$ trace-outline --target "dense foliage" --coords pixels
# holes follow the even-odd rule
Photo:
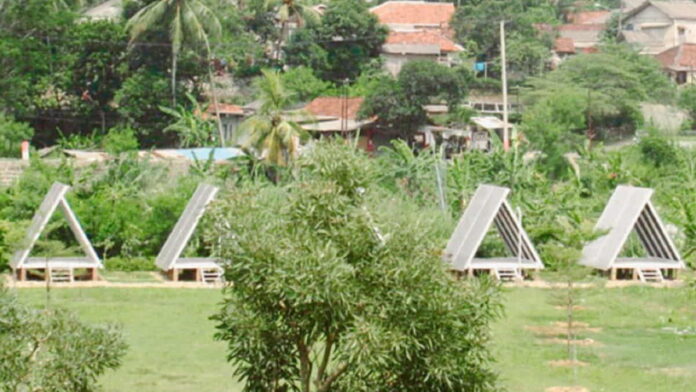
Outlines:
[[[371,65],[370,60],[378,58],[381,46],[386,39],[387,29],[379,24],[377,17],[369,12],[367,3],[359,0],[336,0],[329,3],[320,21],[311,22],[293,34],[285,50],[286,62],[291,65],[303,65],[311,68],[323,79],[341,83],[345,78],[353,82],[363,70]]]
[[[543,105],[560,97],[573,97],[574,106],[565,110],[574,110],[573,117],[584,116],[586,120],[587,134],[589,138],[604,138],[609,132],[622,131],[628,134],[632,133],[643,121],[639,104],[646,101],[667,102],[674,98],[674,86],[661,70],[654,59],[640,55],[624,45],[609,44],[599,53],[577,55],[562,63],[558,69],[543,76],[531,79],[523,93],[527,104],[531,106],[538,104]]]
[[[396,78],[385,75],[381,76],[365,97],[365,101],[361,108],[361,115],[368,118],[375,116],[382,127],[400,132],[402,137],[407,140],[422,125],[426,123],[427,117],[424,105],[432,103],[446,103],[453,112],[467,93],[467,85],[469,74],[462,69],[454,69],[424,60],[418,60],[406,63]]]
[[[112,326],[91,326],[81,323],[73,316],[65,311],[52,309],[36,310],[18,303],[16,298],[0,287],[0,390],[9,392],[32,391],[61,392],[72,392],[77,391],[88,392],[100,390],[97,385],[97,378],[108,371],[119,367],[126,348],[121,332]]]
[[[436,232],[442,229],[440,212],[433,211],[429,214],[401,197],[382,192],[375,180],[375,165],[367,157],[339,144],[318,146],[301,161],[299,179],[286,187],[251,185],[236,189],[215,207],[214,237],[222,236],[220,254],[226,261],[226,278],[229,283],[221,312],[215,316],[219,330],[217,337],[229,343],[229,360],[234,363],[247,391],[268,391],[389,390],[412,391],[432,390],[451,391],[470,390],[495,391],[495,376],[490,368],[488,323],[498,312],[493,289],[484,281],[463,283],[454,279],[440,262]]]
[[[106,261],[107,268],[120,269],[132,269],[119,262],[110,263],[110,257],[126,259],[148,257],[151,264],[194,190],[199,181],[215,182],[219,173],[223,178],[230,173],[231,167],[218,168],[211,166],[200,172],[196,166],[177,175],[174,168],[168,168],[159,164],[139,160],[129,153],[125,153],[105,163],[76,168],[68,160],[56,165],[35,160],[15,185],[4,190],[0,196],[0,231],[3,254],[0,264],[4,265],[22,237],[23,230],[53,182],[58,181],[72,185],[74,189],[67,195],[72,207],[97,251]],[[63,218],[57,213],[34,250],[34,255],[49,251],[61,255],[73,255],[79,252],[76,241]],[[198,245],[206,248],[205,244],[195,241],[188,251],[195,252],[199,250]],[[124,148],[120,140],[115,148]]]

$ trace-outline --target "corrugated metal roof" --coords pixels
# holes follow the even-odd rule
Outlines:
[[[200,184],[189,201],[180,217],[159,253],[155,262],[157,266],[166,271],[174,268],[179,260],[185,261],[180,257],[188,243],[205,211],[208,205],[215,197],[220,188],[206,184]],[[206,262],[214,262],[214,259],[200,258],[199,260]]]
[[[477,252],[491,225],[495,225],[509,252],[519,259],[518,268],[543,268],[543,264],[527,235],[506,200],[510,190],[506,188],[492,185],[480,185],[471,199],[458,224],[447,244],[443,258],[446,262],[450,263],[453,269],[462,271],[472,268],[476,268],[481,264],[485,264],[485,268],[490,268],[491,263],[495,264],[496,260],[509,264],[510,259],[499,258],[493,259],[474,259]]]
[[[652,189],[620,185],[616,188],[594,228],[600,231],[607,231],[607,233],[591,242],[584,247],[580,264],[598,269],[605,270],[612,268],[632,230],[635,230],[651,261],[660,260],[664,268],[683,268],[684,264],[676,248],[667,234],[661,221],[650,200],[653,193]],[[637,258],[633,261],[639,264],[643,259]],[[624,266],[628,259],[621,259]]]
[[[80,224],[64,196],[70,191],[70,186],[56,182],[50,188],[41,204],[37,210],[27,231],[23,248],[15,252],[10,262],[12,268],[22,268],[26,261],[33,261],[35,265],[38,259],[29,260],[29,255],[49,221],[59,207],[86,256],[85,258],[41,258],[44,262],[44,264],[53,265],[52,261],[61,263],[61,267],[72,264],[79,264],[79,268],[90,267],[101,268],[102,264]]]

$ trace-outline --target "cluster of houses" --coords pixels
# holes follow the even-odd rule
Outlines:
[[[556,27],[558,35],[554,44],[553,63],[556,65],[565,58],[577,54],[597,51],[604,32],[612,20],[617,24],[617,39],[631,45],[643,54],[655,57],[660,63],[667,74],[679,85],[695,83],[694,73],[696,72],[696,3],[688,0],[662,1],[645,0],[621,0],[621,9],[615,10],[578,12],[566,16],[569,23]]]
[[[688,0],[663,1],[643,0],[622,0],[620,9],[570,12],[564,16],[567,23],[558,26],[536,25],[538,31],[552,34],[555,40],[550,56],[549,66],[555,67],[569,57],[581,53],[597,52],[609,23],[618,23],[617,38],[632,45],[643,54],[655,57],[662,65],[665,72],[678,84],[696,83],[696,3]],[[414,60],[427,60],[450,66],[458,64],[461,60],[464,48],[456,42],[450,23],[455,13],[455,4],[445,2],[404,1],[387,1],[369,9],[390,30],[382,49],[385,70],[396,76],[405,63]],[[301,125],[315,137],[338,134],[358,138],[361,146],[369,151],[388,143],[391,136],[374,127],[375,119],[358,119],[358,112],[363,98],[331,97],[319,97],[302,108],[309,115],[302,118]],[[490,146],[490,135],[501,132],[504,124],[495,118],[504,111],[501,96],[471,96],[465,104],[483,115],[461,129],[451,129],[432,126],[422,127],[418,140],[424,145],[449,141],[458,148],[476,148],[485,149]],[[256,110],[253,103],[245,107],[225,103],[208,109],[210,114],[220,111],[225,139],[233,140],[239,124]],[[118,17],[123,0],[109,0],[84,13],[86,17],[94,19],[113,19]],[[439,114],[443,105],[429,105],[428,114]],[[320,16],[325,8],[322,4],[313,7]],[[513,100],[506,109],[513,113],[517,108]],[[291,25],[286,34],[291,35],[293,30]]]

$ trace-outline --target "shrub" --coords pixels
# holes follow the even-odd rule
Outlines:
[[[25,140],[30,140],[34,134],[34,130],[26,123],[16,121],[11,117],[6,116],[0,112],[0,157],[10,157],[15,158],[20,157],[20,150],[21,142]]]
[[[111,154],[116,155],[126,152],[138,150],[139,146],[138,141],[135,135],[135,131],[129,127],[113,127],[109,131],[102,141],[102,145],[105,151]]]
[[[78,391],[89,392],[97,390],[97,379],[108,370],[118,368],[127,348],[120,331],[111,326],[91,326],[81,323],[73,316],[65,311],[52,309],[36,310],[19,304],[15,298],[0,287],[0,391],[38,391],[67,392]]]
[[[128,258],[122,257],[114,257],[106,260],[105,265],[106,268],[111,271],[122,271],[126,272],[143,271],[153,271],[158,270],[153,259],[148,257],[132,257]]]
[[[670,166],[676,162],[678,158],[677,151],[674,145],[654,129],[649,131],[648,135],[642,137],[639,143],[639,147],[642,157],[656,167]]]

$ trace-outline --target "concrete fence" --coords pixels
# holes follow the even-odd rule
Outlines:
[[[25,160],[17,159],[4,158],[0,158],[0,186],[4,187],[11,186],[22,174],[27,167],[29,167],[30,162]]]

